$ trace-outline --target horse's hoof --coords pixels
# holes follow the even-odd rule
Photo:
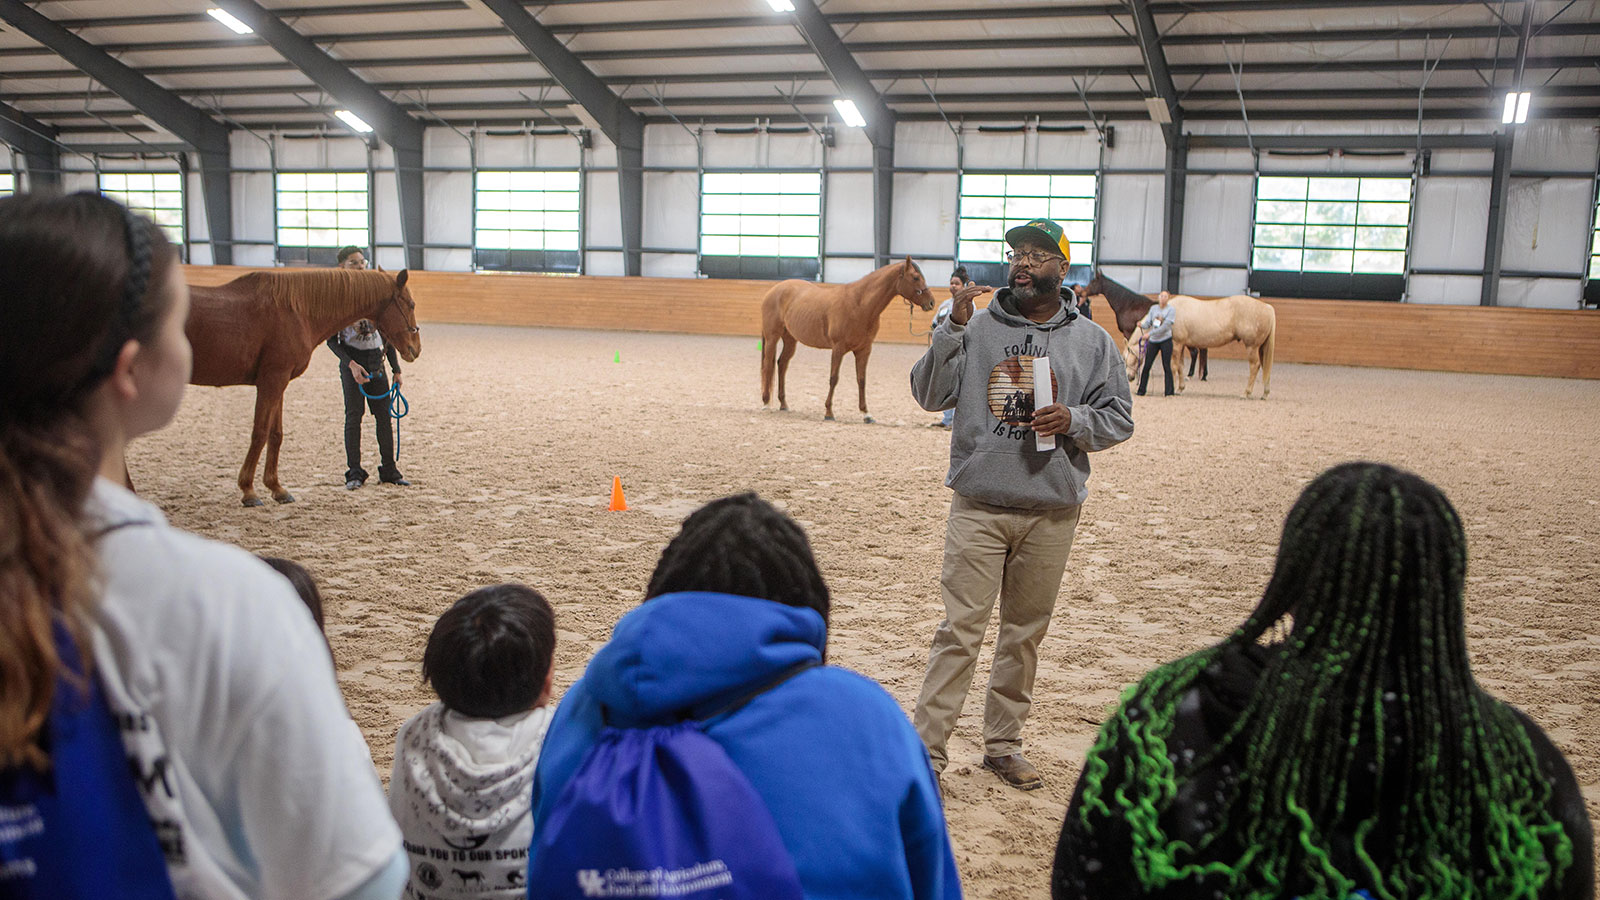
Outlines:
[[[875,424],[875,419],[869,415],[862,416],[864,424]]]
[[[825,415],[824,421],[835,421],[835,417],[831,415]]]
[[[295,498],[290,492],[285,492],[281,495],[274,495],[274,500],[280,504],[286,504],[295,502]]]
[[[264,502],[258,497],[251,496],[243,499],[242,502],[243,506],[248,507],[259,507],[264,506]]]

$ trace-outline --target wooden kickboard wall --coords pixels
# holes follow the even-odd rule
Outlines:
[[[1600,312],[1268,298],[1277,313],[1276,361],[1497,374],[1600,378]],[[417,302],[419,322],[555,327],[752,336],[760,335],[760,302],[771,283],[746,280],[462,273],[416,271],[411,276],[411,293]],[[878,341],[925,344],[932,316],[897,298],[883,311]],[[185,266],[190,284],[217,285],[251,270],[239,267]],[[1093,306],[1094,319],[1104,327],[1115,321],[1111,309],[1101,301]],[[1237,344],[1211,351],[1220,358],[1244,359],[1244,349]],[[933,288],[938,303],[948,296],[946,288]]]

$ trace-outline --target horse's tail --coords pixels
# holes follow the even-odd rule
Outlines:
[[[783,329],[782,321],[783,317],[781,297],[782,285],[776,285],[767,292],[762,301],[762,332],[760,377],[762,401],[764,406],[770,402],[772,384],[776,366],[776,356]]]
[[[1276,317],[1274,308],[1268,303],[1267,308],[1269,313],[1268,332],[1260,350],[1263,384],[1263,400],[1270,394],[1270,379],[1275,346]]]

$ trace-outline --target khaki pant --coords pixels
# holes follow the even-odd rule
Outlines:
[[[1020,751],[1022,727],[1030,709],[1039,645],[1047,631],[1082,507],[1036,510],[992,506],[955,494],[949,514],[941,584],[946,616],[934,635],[924,684],[914,714],[914,725],[929,751],[935,770],[942,772],[948,761],[946,743],[958,719],[973,678],[978,655],[996,599],[1000,600],[1000,622],[985,711],[983,736],[986,756],[1003,756]]]

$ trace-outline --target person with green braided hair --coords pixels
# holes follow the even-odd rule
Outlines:
[[[1594,897],[1593,834],[1574,775],[1559,751],[1528,717],[1480,689],[1469,666],[1464,624],[1466,541],[1459,516],[1441,491],[1419,477],[1380,463],[1340,464],[1307,486],[1286,519],[1275,568],[1261,602],[1243,625],[1221,643],[1155,669],[1127,691],[1090,750],[1063,825],[1052,872],[1052,898],[1191,898],[1239,900],[1343,900],[1364,894],[1374,900],[1540,900]]]

